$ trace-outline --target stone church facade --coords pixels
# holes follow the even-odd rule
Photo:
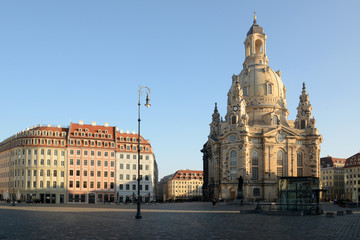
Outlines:
[[[312,116],[312,109],[304,82],[303,85],[295,121],[288,120],[289,111],[286,106],[286,89],[281,79],[281,72],[272,70],[268,65],[268,60],[266,52],[266,36],[254,17],[254,21],[244,41],[245,49],[245,59],[242,70],[239,75],[232,75],[232,83],[227,95],[227,112],[224,119],[219,114],[216,103],[210,126],[210,135],[202,150],[203,156],[204,178],[203,193],[205,199],[217,198],[227,201],[236,199],[238,195],[239,180],[242,176],[242,196],[245,201],[259,200],[272,201],[278,199],[278,181],[280,177],[296,177],[304,176],[319,177],[320,145],[322,138],[315,126],[315,120]]]

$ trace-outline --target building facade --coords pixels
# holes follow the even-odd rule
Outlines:
[[[67,140],[68,128],[45,126],[40,125],[21,132],[7,139],[0,143],[0,165],[1,169],[0,186],[0,192],[3,196],[8,195],[10,199],[23,200],[38,200],[43,203],[64,203],[66,200],[66,190]]]
[[[117,183],[116,188],[118,202],[134,202],[137,197],[138,157],[138,135],[133,132],[132,133],[120,131],[117,134],[116,173],[117,171],[116,179]],[[155,158],[149,141],[140,136],[140,194],[142,202],[150,202],[156,200],[158,170]]]
[[[115,127],[110,127],[106,122],[104,126],[97,126],[95,121],[90,125],[84,125],[81,120],[79,124],[71,123],[68,140],[68,165],[68,202],[73,203],[99,203],[114,202],[115,198],[115,154],[116,150],[115,143]]]
[[[169,196],[172,197],[172,194],[169,194],[169,184],[170,180],[174,177],[174,173],[163,177],[158,184],[158,191],[157,196],[158,196],[157,200],[160,201],[165,202],[169,200],[171,200],[172,199],[168,198]]]
[[[216,103],[210,126],[210,133],[207,141],[201,150],[203,154],[204,182],[204,199],[218,198],[226,200],[233,200],[238,196],[239,182],[242,177],[242,197],[246,200],[260,200],[273,201],[278,198],[278,178],[283,177],[295,177],[300,176],[319,177],[320,165],[320,145],[322,138],[315,126],[315,120],[312,116],[312,108],[304,83],[302,90],[295,121],[288,120],[289,111],[286,106],[286,89],[281,79],[281,74],[280,70],[276,72],[270,68],[267,53],[266,36],[254,17],[254,21],[244,41],[245,49],[245,60],[240,74],[232,76],[232,83],[227,95],[227,111],[224,119],[220,116]]]
[[[187,200],[199,199],[202,197],[203,175],[203,171],[191,170],[179,170],[167,181],[167,185],[168,189],[166,192],[167,194],[166,199],[169,200],[178,200],[176,199]]]
[[[360,152],[346,159],[345,168],[344,166],[345,172],[345,199],[351,201],[356,202],[360,201],[359,193],[360,191]]]
[[[132,138],[136,135],[131,133],[131,141],[128,135],[122,133],[107,123],[103,126],[98,126],[95,121],[88,125],[81,121],[77,124],[71,123],[69,127],[36,126],[16,134],[0,143],[0,200],[6,199],[39,201],[43,203],[98,203],[115,202],[121,199],[125,201],[127,193],[125,193],[126,183],[119,177],[129,175],[133,179],[134,170],[131,162],[131,169],[121,168],[121,164],[127,167],[126,162],[131,153],[131,161],[136,150],[137,139]],[[158,169],[152,149],[149,141],[141,137],[141,173],[143,177],[141,186],[144,188],[141,192],[144,201],[151,201],[156,199],[156,193]],[[121,190],[121,184],[125,187]]]
[[[329,157],[324,157],[320,159],[320,188],[327,191],[321,191],[321,198],[323,201],[344,199],[345,195],[344,170],[346,159],[340,158],[335,158],[328,156]]]

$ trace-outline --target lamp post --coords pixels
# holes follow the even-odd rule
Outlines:
[[[140,109],[141,103],[140,99],[141,95],[143,89],[145,89],[147,95],[146,98],[146,103],[145,105],[147,108],[151,106],[151,105],[149,102],[149,100],[150,88],[149,88],[145,86],[141,86],[139,89],[139,93],[138,110],[138,152],[138,171],[137,186],[138,190],[137,209],[137,213],[135,217],[137,219],[141,219],[142,217],[140,209],[141,200],[140,199],[140,124],[141,120],[140,115]]]
[[[15,192],[15,188],[13,188],[13,199],[12,206],[16,206],[15,201],[15,195],[16,197]]]

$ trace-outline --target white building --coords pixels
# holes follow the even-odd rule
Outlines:
[[[117,132],[116,140],[117,144],[116,161],[116,198],[118,202],[135,202],[137,195],[138,156],[138,134],[119,131],[121,132]],[[157,164],[149,141],[144,139],[143,137],[140,137],[140,186],[140,194],[142,198],[142,202],[148,202],[156,200],[156,186],[158,179],[158,173]]]

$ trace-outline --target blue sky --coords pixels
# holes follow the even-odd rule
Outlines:
[[[243,42],[252,23],[254,9],[257,13],[257,21],[263,28],[268,37],[267,52],[271,69],[282,71],[282,79],[287,89],[287,105],[290,112],[289,120],[294,120],[303,81],[306,83],[318,129],[323,136],[321,156],[348,157],[360,151],[359,137],[360,133],[360,93],[359,61],[360,25],[360,1],[185,1],[84,1],[11,1],[2,0],[0,4],[0,73],[1,95],[0,142],[15,133],[37,124],[68,125],[83,119],[85,123],[96,122],[102,126],[105,122],[124,130],[137,130],[137,110],[138,86],[145,85],[151,88],[151,109],[142,108],[142,135],[150,140],[154,149],[159,168],[159,177],[184,169],[202,170],[202,156],[200,150],[207,139],[214,102],[218,102],[219,111],[224,117],[226,109],[227,92],[231,84],[231,75],[240,73],[244,59],[244,49]]]

